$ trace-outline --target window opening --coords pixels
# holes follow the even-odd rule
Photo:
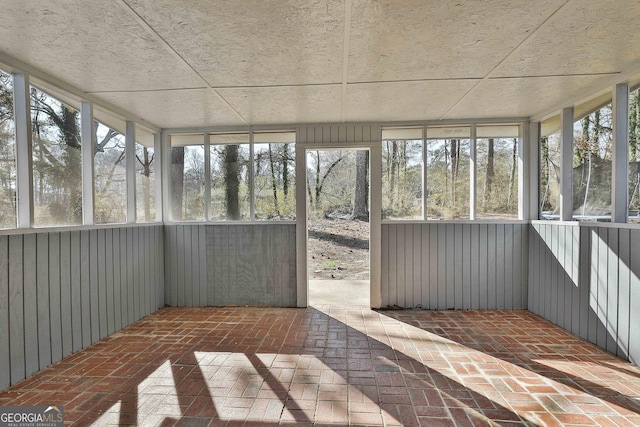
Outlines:
[[[30,90],[31,106],[33,172],[34,225],[40,226],[82,225],[82,200],[80,114],[78,110],[32,86]]]

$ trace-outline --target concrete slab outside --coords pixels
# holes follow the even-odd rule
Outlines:
[[[370,307],[370,284],[369,280],[309,280],[309,306],[328,305],[357,306],[363,306]]]

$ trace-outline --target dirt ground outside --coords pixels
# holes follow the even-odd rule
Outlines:
[[[317,220],[309,220],[308,264],[309,272],[309,279],[314,280],[320,279],[353,280],[369,280],[369,223],[365,221],[336,218],[325,218]]]

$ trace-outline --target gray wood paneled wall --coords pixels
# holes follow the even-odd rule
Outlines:
[[[21,380],[145,316],[164,305],[163,282],[163,230],[161,225],[0,235],[0,390]]]
[[[296,134],[296,144],[330,144],[361,143],[381,141],[381,129],[380,125],[370,124],[344,124],[342,125],[336,125],[302,126],[297,129]]]
[[[295,224],[253,223],[249,224],[219,224],[165,225],[166,251],[165,276],[165,302],[172,306],[214,306],[235,305],[296,307],[296,255]]]
[[[529,310],[611,352],[636,364],[640,363],[640,274],[640,229],[629,226],[618,227],[593,224],[556,224],[545,222],[534,222],[530,228],[531,236],[529,242]]]
[[[382,228],[382,306],[417,307],[428,309],[514,309],[527,307],[527,269],[528,223],[453,223],[423,222],[419,223],[383,223]]]

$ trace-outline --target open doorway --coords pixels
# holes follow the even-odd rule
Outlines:
[[[370,252],[369,195],[369,151],[365,149],[336,149],[328,150],[307,150],[306,155],[307,170],[306,175],[307,191],[308,233],[307,252],[309,285],[308,290],[309,305],[355,305],[370,306]]]

